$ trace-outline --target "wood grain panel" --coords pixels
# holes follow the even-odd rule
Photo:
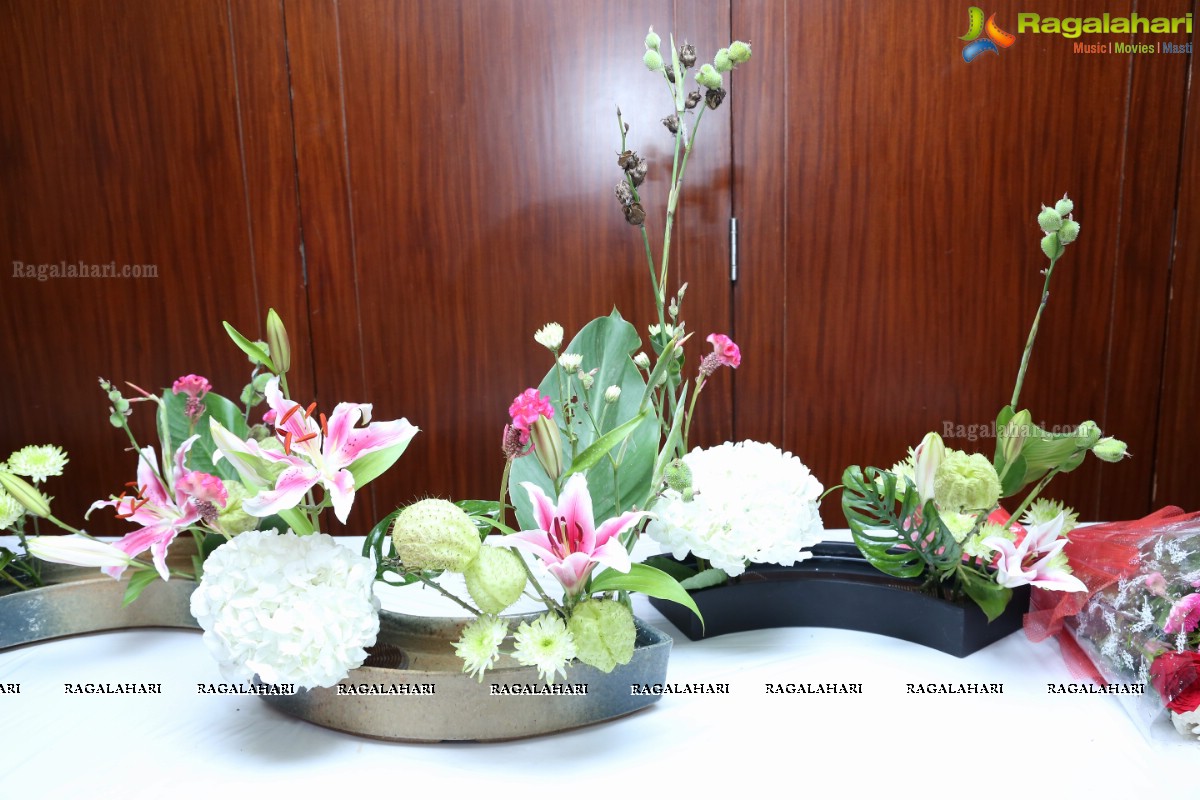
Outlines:
[[[532,341],[534,330],[553,319],[571,331],[616,306],[643,332],[654,314],[640,239],[622,217],[611,190],[619,178],[617,104],[631,125],[630,143],[652,161],[647,191],[653,239],[660,237],[671,139],[659,121],[670,112],[667,92],[640,64],[647,24],[665,33],[672,28],[672,3],[566,4],[551,2],[337,3],[297,1],[286,5],[293,71],[301,192],[319,383],[325,396],[372,401],[380,418],[406,416],[422,430],[396,471],[376,483],[379,513],[419,495],[493,496],[502,466],[498,446],[508,404],[552,365],[547,352]],[[701,284],[721,280],[721,253],[717,247],[727,222],[728,175],[717,171],[726,158],[711,147],[728,141],[728,119],[709,118],[691,166],[684,220],[675,238],[687,242],[672,283],[691,282],[684,313],[695,331],[729,330],[727,293]],[[690,33],[699,41],[699,20]]]
[[[268,4],[237,4],[237,18],[254,22],[232,36],[230,2],[210,0],[177,3],[167,15],[159,3],[59,2],[5,2],[0,21],[6,46],[0,56],[0,181],[4,187],[0,255],[6,273],[0,279],[0,356],[6,412],[0,427],[0,452],[28,443],[59,442],[72,455],[66,478],[49,484],[61,517],[78,525],[87,506],[133,477],[135,461],[122,434],[110,426],[96,375],[156,389],[191,371],[205,375],[225,394],[239,394],[249,367],[227,341],[219,320],[228,317],[253,332],[263,302],[277,303],[283,313],[302,319],[294,288],[281,294],[261,282],[283,283],[296,257],[295,196],[275,155],[288,139],[281,29]],[[155,265],[157,278],[33,280],[12,277],[13,261],[36,264],[70,262]],[[143,411],[134,418],[144,443],[153,442],[151,415]],[[88,526],[94,532],[119,532],[124,527],[97,515]],[[239,97],[256,105],[239,121]]]
[[[743,339],[762,348],[782,328],[779,348],[787,374],[745,370],[738,375],[736,430],[778,435],[830,485],[848,463],[890,465],[927,430],[963,425],[965,437],[946,439],[951,446],[992,452],[992,440],[968,441],[1007,403],[1042,284],[1037,205],[1071,191],[1084,232],[1061,263],[1020,404],[1048,425],[1068,425],[1092,417],[1146,453],[1153,449],[1152,428],[1137,416],[1154,405],[1167,255],[1161,244],[1141,235],[1120,235],[1170,211],[1169,200],[1150,196],[1175,171],[1182,61],[1134,62],[1129,56],[1078,56],[1063,37],[1022,35],[1011,49],[966,64],[960,54],[966,9],[951,3],[924,9],[918,21],[909,2],[736,2],[732,33],[755,42],[755,58],[777,59],[776,82],[752,86],[741,95],[752,112],[735,137],[738,177],[735,206],[745,231],[746,274],[737,291],[737,318],[760,320]],[[1053,487],[1089,517],[1129,516],[1149,508],[1147,459],[1115,466],[1103,487],[1093,463]],[[1019,3],[1005,2],[987,10],[1014,31]],[[1091,5],[1061,2],[1061,16],[1087,16]],[[1163,117],[1130,124],[1130,115],[1152,110]],[[1115,15],[1130,12],[1126,2],[1105,9]]]
[[[1188,96],[1185,137],[1178,183],[1178,209],[1173,221],[1174,260],[1170,280],[1171,296],[1168,331],[1161,390],[1161,411],[1158,422],[1158,438],[1155,462],[1154,505],[1175,504],[1190,510],[1200,508],[1200,491],[1192,465],[1200,448],[1200,429],[1197,425],[1195,412],[1200,391],[1200,227],[1197,223],[1200,218],[1200,101],[1196,92],[1197,71],[1195,56],[1190,59],[1189,83],[1192,88]],[[1160,232],[1166,230],[1166,220],[1160,220]]]

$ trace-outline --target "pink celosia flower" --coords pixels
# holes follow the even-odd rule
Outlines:
[[[529,388],[515,398],[509,408],[509,413],[512,420],[512,427],[521,433],[520,440],[522,447],[528,443],[532,426],[541,415],[552,420],[554,416],[554,409],[548,396],[543,396],[534,388]]]
[[[1200,626],[1200,593],[1194,593],[1183,597],[1172,606],[1163,629],[1165,633],[1172,634],[1191,631]]]
[[[347,520],[356,490],[355,476],[350,469],[364,457],[390,449],[403,450],[418,430],[405,419],[371,423],[372,406],[368,404],[339,403],[329,418],[313,414],[315,403],[308,409],[283,397],[278,378],[271,378],[264,390],[265,397],[275,416],[273,423],[283,451],[262,448],[256,440],[240,440],[214,419],[209,425],[220,455],[230,460],[248,487],[260,489],[259,493],[243,502],[243,509],[254,516],[263,517],[296,507],[311,488],[320,483],[331,499],[335,515],[343,524]],[[361,421],[366,427],[355,427]]]
[[[178,378],[174,383],[172,389],[175,395],[185,393],[188,398],[185,405],[185,413],[194,424],[203,415],[205,408],[203,402],[203,398],[212,388],[207,378],[191,374]]]
[[[566,483],[556,507],[537,484],[526,482],[522,484],[532,501],[534,518],[539,528],[505,536],[488,538],[488,542],[497,546],[513,547],[536,556],[543,561],[568,594],[575,595],[583,589],[597,563],[624,573],[630,570],[630,556],[617,537],[646,516],[646,512],[628,511],[595,527],[592,502],[584,475],[576,472]]]
[[[1054,520],[1026,527],[1026,534],[1017,545],[1003,537],[995,536],[984,539],[983,544],[997,551],[996,568],[996,582],[1001,586],[1012,588],[1029,584],[1050,590],[1074,592],[1087,590],[1086,585],[1071,573],[1066,558],[1061,552],[1069,540],[1059,537],[1066,517],[1060,513]]]
[[[714,354],[721,365],[736,368],[740,366],[741,356],[739,347],[727,335],[714,333],[708,336],[706,340],[713,345]]]
[[[142,526],[140,530],[127,534],[112,546],[132,556],[137,556],[149,549],[155,566],[162,578],[167,581],[169,574],[165,561],[167,549],[179,533],[202,518],[201,506],[226,505],[227,494],[223,484],[215,476],[187,469],[185,465],[188,451],[199,436],[195,435],[185,441],[176,452],[173,467],[161,480],[155,469],[156,455],[153,447],[147,445],[139,454],[136,494],[124,493],[119,497],[93,503],[87,513],[104,506],[114,506],[118,517]],[[120,578],[125,566],[107,567],[104,572],[115,578]]]

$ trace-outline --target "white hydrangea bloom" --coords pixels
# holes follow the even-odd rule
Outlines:
[[[789,566],[812,555],[804,550],[822,541],[823,528],[817,505],[823,487],[798,458],[770,444],[749,441],[725,444],[705,450],[697,448],[683,458],[692,473],[693,500],[685,503],[681,492],[668,488],[653,509],[656,516],[646,530],[654,540],[669,548],[676,559],[683,559],[690,553],[733,576],[744,573],[746,563],[774,563]]]
[[[248,679],[257,674],[266,684],[293,683],[307,688],[332,686],[366,660],[365,648],[374,644],[379,629],[378,602],[373,595],[374,563],[337,544],[331,536],[320,534],[302,537],[289,532],[280,536],[273,531],[247,531],[216,550],[205,562],[203,580],[191,599],[191,611],[205,632],[203,640],[228,679]]]

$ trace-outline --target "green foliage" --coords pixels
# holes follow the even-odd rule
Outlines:
[[[609,568],[592,578],[589,589],[591,593],[614,591],[640,592],[652,597],[669,600],[679,603],[692,610],[703,625],[703,618],[693,599],[678,581],[666,573],[646,564],[633,563],[628,573],[623,573]]]
[[[690,592],[723,584],[728,580],[729,576],[722,569],[716,568],[708,568],[687,579],[681,581],[681,586]]]
[[[210,392],[202,400],[206,411],[193,426],[185,413],[186,395],[182,394],[177,395],[168,389],[163,392],[159,413],[158,426],[164,450],[163,457],[165,461],[173,458],[175,450],[191,435],[198,434],[198,438],[189,451],[187,462],[188,468],[212,474],[227,480],[240,480],[236,470],[225,458],[214,464],[213,456],[217,450],[210,431],[209,420],[214,418],[235,436],[246,440],[250,434],[239,407],[221,395]]]
[[[1011,599],[1012,591],[995,583],[989,576],[982,574],[970,567],[961,566],[956,573],[963,590],[971,599],[975,601],[991,622],[1001,615]]]
[[[223,326],[233,342],[256,364],[261,364],[273,373],[278,374],[279,371],[265,349],[250,340],[239,332],[228,322],[222,322]]]
[[[1062,473],[1071,472],[1083,462],[1090,446],[1085,437],[1076,432],[1052,434],[1031,423],[1027,424],[1026,439],[1018,456],[1009,465],[1004,458],[1003,449],[1005,437],[1000,435],[1016,414],[1012,406],[1006,406],[999,414],[996,421],[997,437],[997,447],[993,463],[1001,479],[1001,497],[1014,496],[1025,487],[1039,480],[1056,467]]]
[[[376,579],[392,586],[405,586],[416,582],[420,579],[417,573],[399,574],[391,569],[388,562],[396,559],[391,534],[392,525],[403,509],[397,509],[380,520],[366,536],[362,550],[362,555],[373,560],[376,566]]]
[[[143,590],[159,577],[158,572],[154,569],[142,569],[133,573],[128,581],[122,604],[122,607],[126,607],[135,601],[139,597]]]
[[[647,386],[631,357],[639,348],[640,338],[634,328],[615,311],[610,316],[597,318],[584,327],[563,352],[581,354],[584,371],[598,370],[591,389],[585,392],[571,379],[572,393],[578,393],[577,413],[568,430],[564,430],[564,465],[568,471],[575,470],[576,462],[584,464],[598,456],[586,472],[596,523],[617,515],[643,500],[644,488],[650,483],[657,454],[659,425],[656,415],[641,404]],[[554,484],[535,458],[525,457],[513,460],[510,482],[511,498],[521,529],[536,529],[527,492],[520,485],[524,482],[531,482],[541,487],[551,499],[558,495]],[[555,409],[555,423],[565,425],[564,398],[560,396],[560,386],[568,383],[566,374],[556,364],[547,374],[538,387],[539,392],[550,397]],[[607,434],[638,418],[646,412],[625,439],[605,452],[588,449]],[[605,411],[604,392],[612,384],[621,387],[621,397]],[[598,433],[594,427],[603,414],[603,427]]]
[[[924,505],[919,524],[914,524],[914,516],[919,508],[919,496],[915,488],[905,480],[903,495],[897,495],[897,475],[870,466],[863,472],[858,466],[850,466],[843,474],[842,508],[856,544],[870,564],[886,574],[901,578],[919,578],[929,570],[941,581],[952,574],[962,562],[962,550],[940,519],[932,500]],[[902,534],[907,526],[913,526],[912,530]]]

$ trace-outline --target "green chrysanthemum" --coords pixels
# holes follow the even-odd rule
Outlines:
[[[1061,535],[1066,536],[1077,526],[1078,515],[1073,508],[1066,506],[1060,501],[1056,501],[1045,498],[1039,498],[1034,501],[1021,517],[1021,523],[1026,526],[1044,524],[1052,521],[1061,514],[1065,515]]]
[[[990,461],[981,454],[969,454],[956,450],[948,450],[934,478],[934,498],[939,508],[948,511],[979,511],[992,509],[998,501],[1001,489],[998,476]]]
[[[53,445],[34,446],[30,445],[25,447],[11,455],[8,462],[8,469],[15,474],[30,478],[35,484],[43,482],[49,477],[61,475],[64,467],[68,462],[67,454],[58,447]]]
[[[957,543],[962,544],[975,526],[977,515],[973,514],[949,511],[940,515],[941,520]]]
[[[608,674],[616,665],[629,663],[633,655],[636,636],[636,630],[632,614],[624,604],[613,600],[588,600],[575,607],[567,625],[576,649],[576,658]]]
[[[990,561],[995,551],[982,542],[993,537],[1005,538],[1009,541],[1015,541],[1015,533],[998,524],[988,522],[983,525],[978,533],[968,538],[963,543],[963,552],[966,556]]]
[[[521,623],[515,636],[515,656],[518,662],[526,666],[536,666],[540,679],[553,683],[557,673],[566,678],[566,666],[576,655],[576,648],[567,627],[560,618],[552,614],[546,614],[529,623]]]
[[[500,654],[499,649],[508,633],[507,623],[500,619],[490,616],[484,616],[478,618],[464,629],[461,637],[455,644],[455,652],[464,662],[463,671],[472,675],[482,682],[484,673],[496,663]]]
[[[0,531],[5,530],[13,526],[24,515],[24,510],[23,506],[7,493],[0,489]]]

